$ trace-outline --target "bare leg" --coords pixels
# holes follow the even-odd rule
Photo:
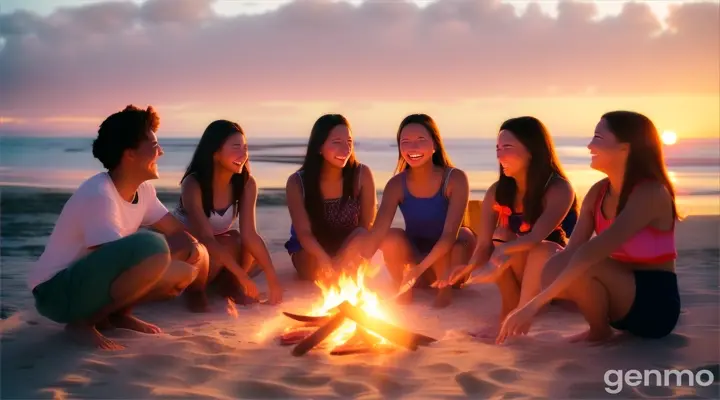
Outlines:
[[[579,279],[571,285],[569,289],[560,294],[560,298],[571,300],[576,304],[589,326],[589,331],[573,337],[572,341],[582,340],[594,342],[608,339],[612,334],[612,329],[609,324],[611,320],[621,319],[628,313],[634,301],[635,295],[635,287],[634,276],[631,266],[611,259],[606,259],[590,268],[587,275]],[[566,255],[562,257],[553,257],[547,264],[542,273],[542,282],[544,287],[552,283],[567,265],[571,255]]]
[[[547,241],[543,241],[526,253],[524,265],[522,267],[522,274],[516,276],[521,283],[521,289],[518,307],[523,306],[539,293],[542,287],[541,282],[541,277],[543,268],[549,259],[554,255],[562,250],[562,247],[556,243]]]
[[[195,312],[205,312],[209,311],[209,307],[206,293],[206,289],[208,281],[209,265],[209,254],[206,247],[201,244],[196,244],[195,247],[196,247],[195,251],[199,253],[199,259],[190,265],[196,269],[195,278],[190,285],[186,286],[185,294],[186,304],[190,311]],[[187,269],[185,269],[185,274],[187,274]]]
[[[113,301],[87,320],[67,324],[66,331],[77,341],[84,343],[91,343],[100,348],[110,350],[117,350],[125,347],[114,342],[102,335],[95,327],[96,323],[107,320],[112,314],[122,310],[127,309],[148,294],[161,279],[170,262],[170,253],[153,255],[121,274],[112,284],[110,290],[110,295]],[[139,324],[144,324],[146,327],[145,331],[158,332],[158,328],[133,317],[133,320]]]
[[[472,232],[466,228],[461,228],[457,239],[448,255],[444,257],[433,265],[436,279],[445,280],[449,279],[449,274],[451,270],[451,266],[454,266],[467,263],[475,246],[475,238]],[[432,307],[439,308],[444,308],[448,306],[452,303],[452,286],[448,286],[439,289]]]
[[[383,254],[384,261],[394,282],[399,286],[402,281],[405,265],[414,263],[415,259],[411,245],[404,230],[399,228],[391,228],[381,243],[380,248]],[[408,303],[412,301],[412,288],[396,299],[400,303]]]

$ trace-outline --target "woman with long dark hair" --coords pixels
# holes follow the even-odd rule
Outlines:
[[[675,223],[678,217],[674,191],[665,167],[661,143],[655,125],[645,115],[627,111],[614,111],[603,115],[588,146],[592,157],[591,167],[608,175],[590,189],[583,202],[578,224],[566,248],[551,259],[544,268],[542,279],[545,289],[527,303],[507,316],[496,339],[500,344],[510,336],[527,333],[532,319],[541,307],[556,298],[571,300],[576,304],[589,325],[588,331],[575,336],[570,340],[603,341],[612,336],[612,328],[645,338],[658,338],[666,336],[675,328],[680,312],[680,300],[675,266],[676,252],[674,236]]]
[[[181,199],[174,213],[186,226],[190,232],[207,247],[210,257],[209,282],[220,276],[221,294],[233,298],[237,303],[257,300],[258,290],[250,276],[254,258],[266,275],[269,288],[269,302],[274,305],[282,300],[282,289],[278,281],[274,267],[265,243],[256,230],[255,212],[258,190],[254,177],[250,174],[248,149],[245,134],[237,123],[225,120],[217,120],[207,126],[181,181]]]
[[[430,116],[423,114],[413,114],[405,118],[399,126],[396,137],[398,148],[398,162],[394,177],[386,184],[376,223],[372,231],[374,249],[379,244],[390,274],[404,292],[398,300],[402,302],[412,301],[412,287],[428,287],[437,281],[447,279],[451,265],[466,264],[475,241],[472,231],[462,226],[463,216],[469,200],[469,183],[465,173],[454,166],[446,152],[436,123]],[[451,287],[443,287],[438,291],[434,306],[440,308],[448,306],[452,300]],[[398,207],[405,219],[405,229],[390,227]]]
[[[543,266],[548,259],[566,245],[568,235],[572,233],[577,217],[577,202],[575,193],[555,153],[553,142],[545,125],[534,117],[525,116],[507,120],[500,126],[496,148],[499,165],[499,178],[487,191],[483,201],[477,245],[469,265],[456,272],[455,279],[465,276],[473,270],[480,268],[482,272],[465,283],[493,282],[498,286],[502,301],[498,324],[492,324],[488,332],[476,332],[478,336],[496,335],[500,323],[509,312],[527,302],[541,290],[540,279]]]
[[[327,114],[320,117],[312,128],[303,164],[299,170],[288,178],[286,189],[288,207],[292,222],[290,238],[285,245],[300,278],[304,280],[317,280],[336,275],[341,270],[353,271],[359,263],[364,248],[368,230],[374,219],[377,201],[374,180],[371,169],[356,160],[353,136],[349,122],[344,116],[337,114]]]

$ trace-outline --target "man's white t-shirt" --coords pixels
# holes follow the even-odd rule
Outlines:
[[[154,224],[167,214],[168,210],[159,200],[153,185],[146,181],[139,186],[137,193],[137,201],[134,205],[122,198],[118,192],[108,173],[104,172],[93,176],[81,184],[64,206],[42,254],[29,271],[27,282],[31,290],[89,253],[89,248],[117,240],[137,232],[140,227]]]

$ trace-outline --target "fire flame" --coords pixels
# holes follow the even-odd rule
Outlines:
[[[345,301],[361,309],[367,314],[382,320],[390,321],[390,316],[386,310],[381,307],[377,294],[365,286],[365,277],[371,277],[379,270],[364,263],[358,266],[357,271],[354,277],[343,271],[335,283],[327,286],[321,281],[315,282],[322,292],[322,300],[313,306],[309,314],[319,316],[331,314],[338,305]],[[350,320],[346,320],[326,341],[333,347],[343,344],[355,334],[357,328],[356,323]],[[371,332],[367,333],[377,337],[379,343],[388,343],[386,339]]]

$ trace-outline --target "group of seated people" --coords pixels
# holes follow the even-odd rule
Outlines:
[[[648,117],[631,111],[613,111],[601,116],[590,141],[591,167],[607,176],[592,186],[579,207],[574,190],[561,165],[546,126],[536,118],[527,116],[507,120],[498,129],[496,149],[500,175],[483,196],[480,225],[473,230],[463,222],[470,191],[467,175],[451,163],[435,121],[426,114],[411,114],[400,123],[397,133],[398,161],[394,175],[386,184],[379,207],[372,170],[356,159],[351,124],[340,114],[321,115],[312,128],[303,165],[287,179],[286,198],[292,225],[285,247],[301,280],[333,280],[342,271],[350,273],[381,249],[387,269],[400,291],[398,302],[412,302],[413,289],[423,287],[437,291],[433,307],[446,307],[452,303],[453,291],[469,284],[496,283],[503,301],[498,319],[487,333],[501,343],[509,337],[528,333],[533,317],[553,300],[571,300],[590,326],[571,340],[606,341],[615,329],[646,338],[662,338],[674,329],[681,311],[675,265],[674,226],[678,218],[674,190],[667,173],[657,129]],[[157,160],[164,152],[156,137],[160,118],[153,108],[142,109],[131,105],[102,121],[91,151],[107,170],[85,180],[65,204],[44,251],[29,273],[28,281],[38,313],[65,326],[76,339],[107,349],[124,348],[101,333],[103,329],[122,328],[157,334],[161,329],[132,315],[136,304],[183,295],[191,312],[208,311],[208,285],[238,303],[258,302],[259,291],[252,278],[264,272],[269,304],[282,302],[283,290],[265,242],[256,229],[257,183],[251,172],[246,134],[236,122],[215,120],[205,130],[182,179],[180,201],[171,212],[159,201],[151,181],[158,178]],[[404,229],[391,227],[398,207],[405,222]]]

